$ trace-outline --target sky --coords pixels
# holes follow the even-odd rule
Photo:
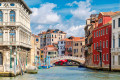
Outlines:
[[[84,28],[86,24],[86,19],[92,14],[99,14],[99,12],[119,11],[120,11],[120,0],[24,0],[28,6],[29,6],[32,11],[31,18],[31,27],[32,33],[37,35],[38,34],[43,31],[44,31],[48,29],[59,29],[67,33],[67,36],[84,37]]]

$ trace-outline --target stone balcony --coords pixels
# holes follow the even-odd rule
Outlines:
[[[27,30],[31,32],[29,28],[27,26],[20,22],[0,22],[0,26],[21,26]]]
[[[120,52],[120,48],[111,48],[111,52]]]
[[[16,46],[22,46],[28,48],[32,48],[31,45],[23,42],[12,42],[12,43],[8,41],[2,41],[4,42],[0,42],[0,46],[11,46],[9,45]]]

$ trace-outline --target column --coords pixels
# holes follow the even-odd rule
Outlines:
[[[5,40],[5,30],[3,28],[3,43]]]
[[[8,31],[8,42],[10,42],[10,34],[9,36],[10,28]],[[3,37],[4,37],[4,36],[3,35]]]

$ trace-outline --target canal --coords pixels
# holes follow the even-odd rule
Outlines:
[[[118,72],[111,72],[97,71],[84,68],[72,67],[53,67],[49,69],[43,69],[39,70],[38,74],[25,74],[22,76],[18,76],[14,78],[12,78],[0,77],[0,80],[120,80],[120,73]]]

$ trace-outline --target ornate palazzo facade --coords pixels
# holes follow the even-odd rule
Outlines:
[[[11,72],[12,69],[12,72],[16,61],[16,71],[19,72],[20,70],[20,64],[21,64],[23,69],[25,69],[27,65],[29,62],[29,56],[31,47],[30,42],[31,33],[30,24],[30,14],[32,13],[28,6],[27,6],[23,0],[0,0],[0,72]]]

